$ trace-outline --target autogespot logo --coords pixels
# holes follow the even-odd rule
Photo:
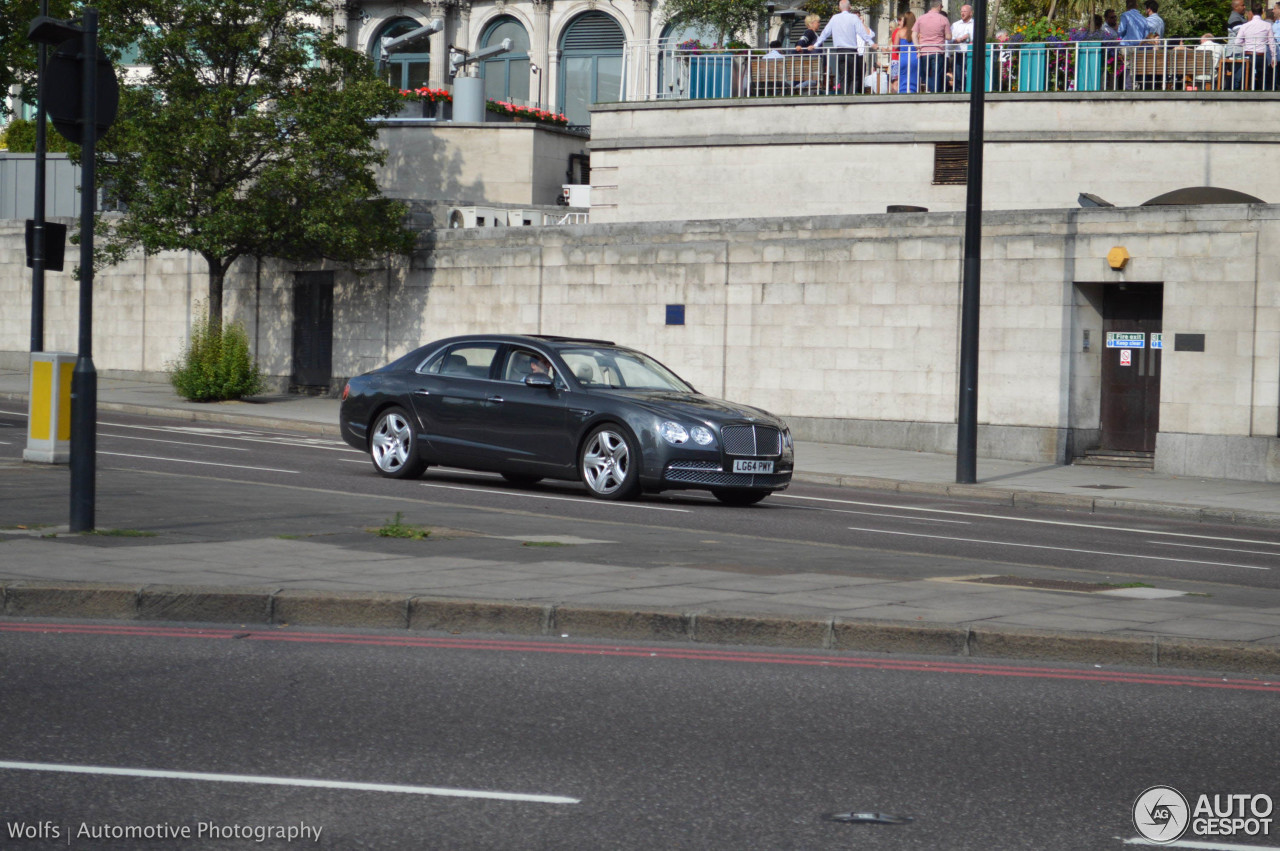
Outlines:
[[[1177,790],[1167,786],[1152,786],[1139,795],[1133,806],[1133,824],[1142,837],[1154,843],[1164,844],[1176,841],[1186,832],[1189,822],[1189,810],[1186,798]]]

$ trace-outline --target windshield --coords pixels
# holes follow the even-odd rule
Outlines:
[[[576,348],[559,351],[561,357],[580,384],[590,388],[617,388],[674,391],[685,393],[696,392],[689,385],[661,364],[644,354],[632,351],[606,348]]]

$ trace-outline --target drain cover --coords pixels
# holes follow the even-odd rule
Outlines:
[[[871,824],[882,824],[899,825],[911,823],[914,817],[874,812],[847,812],[824,815],[827,820],[844,823]]]

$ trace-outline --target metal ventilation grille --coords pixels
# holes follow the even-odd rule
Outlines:
[[[757,425],[743,425],[739,426],[726,426],[721,429],[721,440],[725,452],[731,455],[766,456],[776,456],[781,454],[781,434],[777,428]]]
[[[968,157],[968,143],[935,143],[933,185],[967,185]]]
[[[606,13],[597,11],[584,14],[576,19],[564,34],[562,41],[562,50],[579,50],[599,52],[621,51],[625,44],[625,35],[616,21]]]

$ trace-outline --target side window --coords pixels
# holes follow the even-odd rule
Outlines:
[[[608,383],[605,379],[603,371],[592,353],[584,351],[562,352],[562,357],[580,385],[587,386]]]
[[[441,350],[431,357],[416,370],[420,373],[438,374],[444,361],[445,355],[445,351]]]
[[[546,357],[539,353],[526,349],[513,348],[509,352],[506,365],[503,371],[503,380],[514,382],[523,382],[528,375],[535,373],[547,374],[554,379],[556,375],[555,370]]]
[[[439,375],[485,379],[489,378],[490,370],[498,349],[498,344],[483,343],[479,344],[469,343],[453,347],[442,357],[438,369]]]

